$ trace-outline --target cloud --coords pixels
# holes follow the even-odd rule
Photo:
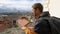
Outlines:
[[[37,2],[41,2],[41,0],[0,0],[0,6],[4,5],[10,7],[22,8],[28,8],[29,7],[30,9],[32,4]]]

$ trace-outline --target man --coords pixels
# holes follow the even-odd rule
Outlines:
[[[50,16],[49,12],[45,11],[47,12],[43,12],[43,8],[42,4],[38,3],[35,3],[32,7],[32,12],[35,16],[36,20],[37,19],[35,23],[34,31],[38,34],[50,34],[50,28],[47,20],[44,19],[44,17],[50,17]]]

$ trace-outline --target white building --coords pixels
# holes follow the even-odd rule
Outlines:
[[[50,12],[51,16],[55,16],[60,18],[60,0],[44,0],[43,4],[44,6],[44,11],[48,11],[47,10]]]

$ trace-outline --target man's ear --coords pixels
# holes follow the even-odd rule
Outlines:
[[[37,7],[36,11],[40,11]]]
[[[38,12],[38,8],[35,9],[35,14],[37,10]]]
[[[42,11],[41,13],[40,11],[37,7],[36,11],[38,11],[41,15]]]
[[[37,8],[34,10],[37,11],[39,9]]]

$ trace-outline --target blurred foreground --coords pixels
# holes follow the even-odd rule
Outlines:
[[[34,20],[32,15],[31,12],[20,12],[16,13],[0,13],[0,34],[24,34],[24,31],[19,28],[17,22],[16,21],[17,19],[22,17],[22,16],[26,17],[30,20]],[[29,24],[28,27],[30,26]]]

